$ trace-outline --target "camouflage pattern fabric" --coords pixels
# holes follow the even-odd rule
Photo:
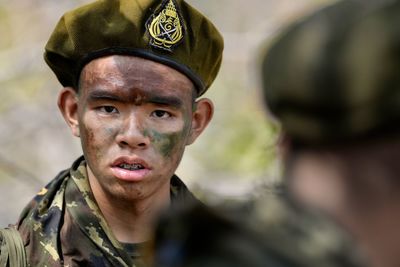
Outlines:
[[[85,161],[82,156],[72,165],[71,169],[62,172],[44,188],[34,198],[23,211],[18,224],[18,229],[24,242],[29,266],[94,266],[98,267],[107,266],[143,266],[142,259],[133,260],[123,249],[123,245],[115,238],[100,211],[92,194],[88,181]],[[171,180],[171,195],[172,203],[191,203],[197,201],[178,177],[174,176]]]
[[[289,266],[309,266],[330,267],[339,266],[343,267],[358,266],[366,266],[364,258],[358,249],[356,244],[351,235],[336,222],[331,218],[315,210],[307,209],[297,204],[283,188],[277,192],[266,192],[259,198],[250,204],[248,226],[260,236],[262,235],[268,249],[285,259],[289,259],[295,264]]]
[[[361,256],[350,238],[335,224],[320,214],[313,213],[296,206],[283,194],[268,193],[259,199],[240,205],[211,209],[201,205],[181,210],[175,214],[168,214],[162,220],[156,231],[154,267],[240,267],[244,266],[249,267],[348,267],[365,266]]]

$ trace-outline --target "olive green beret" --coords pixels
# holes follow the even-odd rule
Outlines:
[[[266,103],[271,112],[280,122],[285,133],[292,138],[304,143],[326,143],[359,138],[398,130],[400,119],[400,1],[360,1],[346,0],[324,8],[287,28],[271,44],[262,64],[263,89]]]
[[[68,12],[61,18],[53,32],[45,48],[44,58],[63,86],[71,86],[77,88],[80,73],[85,64],[96,58],[114,54],[132,55],[152,60],[169,66],[181,72],[191,79],[195,85],[199,95],[203,94],[210,86],[218,73],[222,58],[223,40],[219,32],[206,17],[182,0],[99,0]]]

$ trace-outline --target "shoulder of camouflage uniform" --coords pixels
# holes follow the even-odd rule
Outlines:
[[[281,196],[268,196],[251,203],[246,203],[242,205],[230,205],[229,209],[222,208],[212,209],[203,205],[197,205],[170,213],[162,219],[157,229],[155,237],[155,267],[181,266],[190,267],[204,266],[233,267],[237,266],[258,267],[272,266],[277,267],[285,266],[298,267],[353,267],[360,266],[357,254],[348,252],[353,250],[350,243],[335,226],[328,221],[296,209]]]
[[[253,202],[250,213],[251,220],[247,220],[249,227],[264,237],[264,240],[279,254],[296,262],[301,263],[301,266],[316,266],[320,267],[337,266],[365,266],[360,251],[357,250],[353,238],[338,224],[332,219],[316,211],[311,210],[307,210],[299,206],[286,195],[283,190],[274,191],[265,193]]]
[[[253,232],[230,219],[229,216],[225,216],[220,210],[212,209],[201,204],[196,204],[190,207],[185,207],[167,214],[162,218],[157,228],[155,236],[154,253],[154,262],[153,267],[200,267],[204,266],[211,267],[237,267],[241,266],[252,267],[259,267],[272,266],[276,267],[291,266],[295,265],[280,258],[276,255],[269,254],[264,248],[262,238],[260,238]]]

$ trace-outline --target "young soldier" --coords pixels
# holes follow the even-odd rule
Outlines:
[[[286,156],[286,173],[289,189],[297,200],[311,207],[317,208],[329,214],[356,238],[372,266],[387,267],[400,266],[400,232],[398,228],[400,221],[400,187],[399,178],[400,136],[399,132],[400,110],[400,82],[399,78],[400,60],[400,1],[352,1],[346,0],[322,10],[287,29],[272,45],[264,61],[263,70],[265,99],[271,111],[280,121],[284,135],[283,146]]]
[[[83,154],[68,170],[62,172],[53,180],[30,202],[21,215],[17,228],[22,238],[28,265],[35,266],[131,266],[142,264],[139,249],[151,236],[153,222],[160,212],[171,206],[188,204],[197,201],[179,178],[174,175],[186,146],[194,142],[210,121],[213,113],[213,103],[207,98],[198,99],[210,86],[218,72],[222,57],[223,41],[221,35],[208,19],[182,0],[101,0],[68,12],[60,20],[46,45],[44,58],[64,88],[59,93],[58,106],[73,135],[81,139]]]

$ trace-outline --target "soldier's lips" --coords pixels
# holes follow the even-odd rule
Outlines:
[[[121,180],[134,182],[143,180],[147,176],[151,169],[146,162],[138,158],[133,158],[123,157],[118,159],[111,165],[111,170],[113,174],[116,178]]]

